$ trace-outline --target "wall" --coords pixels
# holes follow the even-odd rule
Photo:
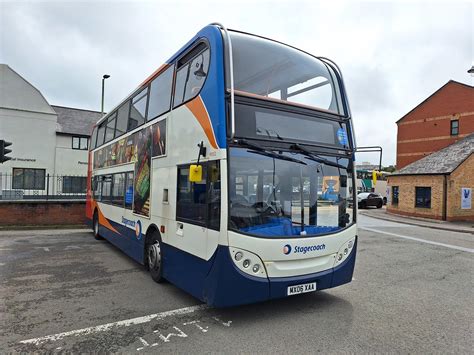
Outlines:
[[[404,176],[390,176],[388,179],[388,185],[390,188],[390,196],[389,201],[387,204],[387,212],[404,215],[437,219],[441,220],[443,215],[443,191],[444,175],[406,175]],[[421,208],[415,207],[415,187],[431,187],[431,208]],[[398,205],[392,205],[392,186],[399,186],[399,201]]]
[[[58,134],[56,137],[55,167],[57,175],[68,175],[87,176],[88,152],[87,150],[80,150],[72,149],[72,136],[68,135]]]
[[[24,167],[46,169],[46,173],[54,174],[54,161],[56,137],[56,124],[57,116],[53,114],[15,110],[0,108],[0,126],[1,138],[13,143],[9,148],[13,151],[9,155],[13,159],[0,165],[0,172],[11,174],[14,167]]]
[[[401,121],[397,122],[398,127],[397,144],[397,169],[400,169],[409,164],[433,152],[441,149],[474,132],[474,88],[454,82],[450,82],[405,116]],[[455,136],[450,136],[450,122],[455,119],[459,120],[459,135]]]
[[[461,188],[471,188],[472,193],[474,193],[474,154],[470,154],[472,155],[462,163],[458,168],[453,171],[449,177],[448,188],[448,207],[447,220],[455,221],[458,220],[465,220],[474,221],[474,208],[466,209],[461,209]],[[471,205],[474,207],[474,201],[471,195]]]
[[[46,202],[0,202],[0,226],[7,226],[12,225],[16,226],[41,225],[81,225],[85,224],[85,201],[56,202],[50,201]]]

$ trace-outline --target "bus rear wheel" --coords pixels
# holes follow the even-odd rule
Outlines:
[[[162,268],[163,263],[162,252],[161,246],[160,239],[156,232],[153,232],[147,244],[147,250],[146,254],[147,260],[147,264],[150,274],[152,278],[155,282],[160,283],[164,281],[163,274],[163,266]]]
[[[93,217],[93,230],[94,238],[97,240],[101,240],[104,238],[100,236],[99,231],[99,222],[98,215],[97,211],[95,211]]]

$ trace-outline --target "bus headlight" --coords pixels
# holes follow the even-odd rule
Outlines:
[[[263,263],[261,259],[255,254],[248,251],[235,248],[231,247],[229,248],[231,255],[231,257],[234,263],[239,269],[247,274],[254,276],[265,278],[268,277]]]
[[[236,254],[235,252],[234,258],[236,261],[240,261],[243,257],[243,253],[241,252],[237,252]]]
[[[351,253],[350,253],[354,245],[355,241],[355,237],[350,240],[342,245],[339,250],[335,256],[335,261],[334,266],[336,266],[342,263]]]

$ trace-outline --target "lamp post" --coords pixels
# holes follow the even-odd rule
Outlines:
[[[469,73],[473,78],[474,76],[474,65],[466,72]]]
[[[110,77],[110,75],[106,74],[102,76],[102,91],[101,108],[101,116],[105,115],[104,114],[104,87],[105,79],[111,78]]]

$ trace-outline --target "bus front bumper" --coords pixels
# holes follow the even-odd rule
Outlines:
[[[297,276],[285,277],[262,278],[249,275],[242,272],[236,267],[231,258],[228,247],[221,246],[218,248],[216,258],[213,266],[206,280],[206,284],[204,288],[203,300],[213,307],[226,307],[259,302],[274,299],[283,298],[288,296],[288,287],[297,285],[301,285],[315,282],[317,291],[339,286],[348,283],[352,280],[356,257],[357,243],[357,236],[356,240],[349,256],[339,265],[330,269],[316,273]]]

